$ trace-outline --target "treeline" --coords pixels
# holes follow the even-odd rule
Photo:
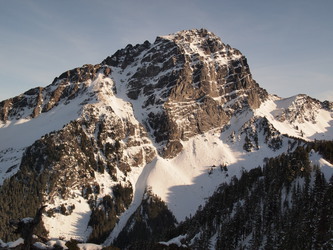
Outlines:
[[[164,239],[164,238],[170,231],[174,230],[176,224],[176,220],[174,216],[167,207],[165,203],[158,197],[154,195],[148,190],[141,204],[136,211],[130,218],[125,227],[119,235],[113,244],[121,249],[135,249],[139,250],[150,249],[164,249],[155,243]]]
[[[120,184],[115,185],[112,189],[113,193],[113,199],[109,194],[103,197],[102,201],[98,202],[98,204],[96,200],[90,200],[89,202],[92,212],[88,225],[92,227],[92,232],[89,238],[89,242],[98,243],[103,243],[109,235],[112,230],[115,226],[118,221],[118,216],[128,208],[132,201],[133,195],[133,190],[130,184],[123,186]]]
[[[81,123],[76,120],[64,126],[62,130],[56,132],[52,132],[44,136],[28,147],[24,153],[18,172],[10,178],[6,180],[0,188],[0,239],[6,242],[16,240],[19,236],[13,232],[14,230],[10,225],[10,220],[28,217],[33,217],[37,209],[41,207],[45,201],[51,201],[54,196],[59,196],[65,200],[71,196],[71,191],[74,187],[86,190],[82,194],[84,198],[89,199],[89,192],[97,192],[91,189],[90,185],[94,180],[94,171],[104,172],[105,170],[115,180],[115,170],[111,160],[117,161],[111,157],[119,151],[119,141],[118,139],[112,149],[112,145],[108,145],[105,150],[109,155],[110,160],[106,162],[96,159],[94,154],[98,149],[95,142],[86,134]],[[130,190],[115,186],[113,191],[115,196],[114,205],[122,208],[117,210],[123,210],[130,204],[132,197],[132,187]],[[101,241],[105,236],[105,225],[96,226],[94,221],[102,221],[100,213],[96,207],[92,207],[93,211],[90,225],[93,227],[92,241]],[[60,212],[63,214],[70,214],[71,210],[67,210],[63,203],[59,208],[46,208],[47,215],[51,217],[54,212]],[[110,221],[108,216],[103,213],[108,219],[104,224],[109,224],[108,227],[113,228],[114,221]],[[76,183],[79,183],[80,187],[76,187]],[[103,202],[107,205],[107,201]]]
[[[37,209],[41,208],[42,203],[42,199],[40,193],[39,193],[43,185],[40,181],[41,176],[36,180],[30,176],[24,176],[20,173],[4,182],[0,189],[0,239],[6,242],[16,240],[19,236],[18,234],[14,233],[15,229],[10,225],[11,220],[15,220],[20,219],[27,217],[34,217],[36,213]],[[42,222],[37,229],[36,234],[45,237],[47,233],[43,226]]]
[[[308,156],[308,150],[299,146],[292,154],[284,154],[278,157],[267,160],[265,166],[256,168],[248,172],[244,171],[239,179],[234,177],[230,184],[223,184],[209,200],[205,206],[197,211],[194,217],[188,219],[169,235],[168,239],[181,235],[187,234],[187,239],[184,243],[196,249],[207,249],[212,246],[218,249],[333,249],[333,180],[327,181],[319,169],[311,166]]]
[[[316,140],[318,141],[310,142],[309,141],[308,145],[307,149],[309,150],[313,149],[314,151],[318,152],[328,161],[333,164],[333,141],[320,141]]]

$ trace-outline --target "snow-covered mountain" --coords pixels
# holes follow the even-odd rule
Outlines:
[[[171,227],[196,213],[223,183],[230,183],[234,177],[241,177],[242,173],[264,165],[268,159],[293,152],[297,146],[305,146],[316,140],[333,140],[333,103],[322,102],[305,95],[282,98],[270,94],[258,85],[252,77],[247,60],[239,51],[225,44],[211,32],[201,29],[181,31],[171,35],[158,37],[152,44],[147,41],[136,46],[128,45],[97,65],[86,65],[63,73],[48,86],[31,89],[19,96],[0,102],[0,211],[0,238],[7,241],[14,239],[8,224],[10,219],[32,217],[40,205],[48,205],[42,219],[49,238],[68,240],[72,239],[111,245],[135,229],[138,224],[133,218],[142,215],[151,229],[151,235],[161,224],[151,222],[158,217],[162,224]],[[319,154],[313,152],[311,160],[322,168],[327,181],[333,173],[332,165]],[[158,206],[155,217],[149,213],[151,204]],[[159,218],[162,210],[167,219]]]

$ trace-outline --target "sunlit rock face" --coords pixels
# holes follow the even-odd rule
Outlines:
[[[282,98],[269,94],[253,80],[247,60],[239,51],[225,44],[211,32],[202,29],[181,31],[170,35],[157,37],[154,43],[146,42],[134,46],[128,45],[97,65],[86,65],[64,72],[48,86],[31,89],[16,97],[0,102],[0,229],[0,240],[16,240],[8,222],[13,218],[33,217],[36,210],[43,205],[47,205],[42,219],[49,238],[75,239],[109,245],[114,242],[125,247],[127,237],[135,235],[135,239],[139,240],[138,232],[148,232],[143,237],[159,237],[163,226],[170,228],[194,214],[216,190],[221,184],[231,182],[233,177],[264,164],[269,158],[291,153],[299,146],[306,146],[309,141],[321,139],[332,140],[332,103],[319,101],[304,95]],[[46,233],[41,224],[40,232]]]
[[[182,31],[171,35],[158,37],[153,44],[145,43],[141,45],[129,46],[106,59],[103,63],[120,69],[119,74],[126,75],[122,78],[127,90],[127,96],[133,100],[140,99],[141,107],[145,112],[141,120],[157,142],[162,144],[160,152],[164,157],[171,158],[178,154],[182,148],[181,140],[186,140],[192,136],[205,132],[213,128],[220,127],[228,123],[231,116],[245,108],[258,108],[267,97],[267,92],[259,86],[252,78],[246,58],[236,49],[224,44],[221,39],[205,29]]]

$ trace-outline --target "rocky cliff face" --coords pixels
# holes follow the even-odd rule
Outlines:
[[[40,87],[29,90],[21,95],[1,102],[0,105],[0,118],[3,123],[9,120],[17,120],[21,118],[35,118],[40,114],[48,111],[63,102],[67,103],[79,95],[86,93],[88,82],[95,78],[98,70],[102,70],[100,65],[85,65],[80,68],[76,68],[68,71],[55,78],[52,84],[44,88]]]
[[[113,243],[118,241],[121,246],[126,245],[125,238],[142,230],[158,240],[162,236],[152,231],[152,227],[158,229],[168,220],[171,228],[176,220],[181,220],[195,212],[222,182],[227,182],[245,168],[250,169],[263,163],[264,159],[294,150],[294,146],[306,142],[292,138],[287,134],[307,140],[325,137],[333,139],[332,120],[332,104],[328,102],[323,103],[306,96],[300,96],[284,99],[270,95],[253,80],[246,58],[237,50],[225,44],[211,32],[203,29],[183,31],[166,36],[157,37],[154,43],[145,42],[136,46],[129,45],[96,65],[86,65],[63,73],[48,86],[31,89],[19,96],[0,102],[0,205],[0,224],[5,226],[0,229],[0,238],[11,241],[15,238],[8,225],[10,218],[32,216],[33,212],[43,204],[48,205],[43,220],[50,237],[67,239],[74,238],[84,241]],[[141,221],[140,215],[146,216]]]
[[[57,107],[61,112],[67,109],[75,110],[77,118],[64,125],[61,129],[49,133],[36,140],[33,144],[25,149],[19,164],[19,169],[16,164],[8,169],[0,169],[7,173],[16,172],[11,179],[7,179],[3,184],[2,190],[7,190],[6,195],[14,198],[6,199],[3,193],[1,198],[2,212],[12,214],[11,210],[20,217],[28,216],[42,204],[48,204],[46,211],[47,216],[46,221],[54,217],[75,215],[77,211],[72,212],[78,204],[78,200],[82,199],[89,203],[89,208],[92,218],[89,223],[93,229],[86,233],[86,237],[90,236],[92,240],[100,239],[114,227],[118,216],[128,207],[133,197],[132,185],[127,178],[127,173],[142,167],[151,161],[157,154],[143,126],[135,120],[133,113],[124,111],[126,117],[120,116],[113,103],[119,101],[119,107],[123,109],[130,108],[130,104],[117,99],[113,92],[113,81],[107,77],[110,72],[110,68],[99,66],[86,65],[80,68],[69,71],[56,78],[52,84],[44,89],[38,87],[38,93],[42,93],[43,98],[37,98],[36,89],[31,90],[18,97],[2,102],[9,103],[10,108],[3,112],[6,116],[2,123],[8,125],[22,120],[27,121],[36,119],[40,115],[39,119],[46,119],[42,116]],[[10,233],[9,221],[10,217],[5,216],[1,220],[1,224],[5,225],[0,233],[0,238],[9,239],[14,236]],[[26,192],[23,196],[17,196],[17,191],[9,188],[14,183]],[[111,207],[115,207],[112,212],[98,216],[106,199],[109,203],[102,211],[109,211]],[[107,186],[97,180],[97,175],[107,176],[109,182]],[[107,229],[98,226],[101,219],[109,221]],[[17,210],[26,200],[30,200],[26,210]],[[109,199],[110,191],[120,195]],[[26,106],[22,104],[30,101],[32,105]],[[1,158],[1,162],[6,162],[5,157]],[[38,107],[39,111],[32,116]],[[61,232],[57,227],[55,231]]]
[[[225,44],[211,32],[202,29],[179,32],[173,35],[158,37],[153,44],[146,43],[135,46],[128,46],[105,60],[103,64],[114,67],[122,77],[122,84],[126,85],[128,97],[133,100],[141,99],[141,107],[145,112],[141,120],[152,133],[157,143],[161,143],[163,147],[161,153],[164,157],[171,158],[181,151],[182,147],[181,140],[186,140],[192,136],[227,124],[231,116],[244,108],[258,108],[267,97],[267,92],[259,86],[252,78],[246,58],[237,50]]]
[[[246,58],[237,50],[225,44],[211,32],[202,29],[198,30],[181,31],[173,35],[158,37],[153,44],[147,42],[135,46],[129,45],[124,49],[118,51],[112,56],[107,58],[99,65],[88,65],[65,72],[54,80],[53,84],[45,88],[38,88],[27,91],[23,95],[4,101],[0,103],[0,117],[3,122],[12,119],[20,119],[23,115],[35,118],[42,112],[47,112],[62,102],[68,103],[81,93],[85,92],[87,88],[87,83],[94,80],[98,72],[103,72],[106,77],[119,78],[121,82],[119,88],[125,89],[127,97],[131,100],[140,100],[140,107],[144,112],[141,121],[152,134],[156,142],[161,144],[160,152],[164,157],[171,158],[181,151],[182,147],[181,140],[186,140],[192,136],[227,124],[231,116],[244,108],[258,108],[261,102],[267,98],[267,92],[259,86],[252,78]]]

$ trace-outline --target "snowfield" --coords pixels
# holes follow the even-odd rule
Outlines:
[[[255,115],[266,117],[273,125],[273,126],[283,134],[311,141],[314,140],[333,140],[333,112],[322,109],[315,104],[311,105],[311,107],[305,109],[302,115],[297,114],[297,110],[296,106],[304,106],[304,95],[298,95],[292,97],[283,99],[275,96],[270,96],[270,99],[263,103],[259,109],[255,110]],[[298,119],[293,117],[298,116]]]
[[[31,118],[31,110],[24,111],[19,118],[0,123],[0,186],[7,179],[16,174],[19,169],[25,149],[43,136],[53,131],[61,130],[63,126],[86,115],[85,107],[93,107],[95,117],[118,118],[122,127],[127,123],[133,125],[135,139],[140,139],[143,143],[126,148],[123,153],[133,165],[133,155],[139,152],[145,152],[144,148],[149,147],[154,154],[152,162],[143,161],[126,174],[116,168],[117,182],[106,173],[94,172],[95,181],[102,188],[96,198],[97,202],[107,195],[113,196],[112,187],[117,184],[131,183],[133,190],[133,199],[128,209],[118,217],[118,223],[104,243],[105,246],[112,244],[124,227],[131,216],[140,205],[147,189],[162,199],[179,222],[194,214],[207,200],[221,184],[230,182],[234,176],[240,177],[243,172],[263,165],[266,158],[275,157],[291,150],[290,143],[294,138],[303,139],[298,143],[317,140],[333,140],[333,111],[323,108],[320,103],[304,95],[299,95],[288,98],[282,98],[272,95],[256,109],[245,108],[235,114],[227,125],[189,138],[181,142],[184,149],[172,159],[165,159],[156,153],[165,145],[155,142],[152,134],[139,138],[139,127],[147,124],[147,119],[151,112],[156,115],[163,109],[165,94],[168,90],[162,88],[154,93],[156,100],[163,100],[152,105],[143,106],[149,97],[140,93],[136,100],[128,98],[129,80],[139,69],[141,61],[152,53],[145,50],[139,54],[129,67],[123,69],[119,67],[110,67],[111,76],[107,76],[99,71],[93,79],[85,82],[87,88],[84,93],[67,102],[63,100],[47,112],[39,114],[36,118]],[[59,239],[67,240],[75,239],[85,243],[93,229],[88,226],[91,213],[89,205],[79,189],[71,190],[71,197],[65,200],[59,197],[52,197],[53,201],[47,200],[48,209],[57,208],[63,204],[75,207],[70,215],[55,213],[50,217],[43,214],[43,222],[52,240],[48,244],[58,243],[64,245]],[[195,40],[183,46],[185,55],[205,57],[207,61],[216,61],[216,65],[228,65],[228,60],[240,58],[241,54],[234,54],[231,59],[216,53],[215,57],[207,56],[199,45],[200,40]],[[276,132],[275,136],[281,141],[281,146],[273,148],[268,144],[264,130],[256,129],[265,118]],[[328,180],[333,175],[333,165],[325,160],[318,153],[311,151],[310,156],[312,164],[320,167]],[[244,145],[247,139],[247,134],[250,129],[256,132],[257,146],[246,151]],[[149,80],[147,86],[155,86],[161,74],[169,74],[170,70],[160,72],[156,77]],[[181,245],[181,240],[187,236],[180,236],[168,242],[160,242],[166,245],[172,244]],[[79,244],[80,249],[101,249],[101,246],[92,244]],[[174,110],[190,104],[186,102],[179,103],[175,102],[171,104]],[[22,243],[22,239],[16,242],[5,243],[0,240],[0,246],[6,247]],[[188,122],[180,117],[176,124],[183,126]],[[177,38],[173,35],[161,37],[172,41]],[[222,53],[227,53],[232,48],[225,46]],[[150,49],[159,49],[157,44]],[[125,144],[127,138],[118,143]],[[111,142],[111,136],[105,142]],[[100,156],[95,151],[93,156]],[[217,241],[213,236],[211,242]]]
[[[245,112],[233,117],[229,124],[233,124],[222,131],[217,129],[193,137],[186,141],[182,141],[183,149],[174,159],[165,159],[159,156],[145,166],[132,169],[127,178],[133,185],[134,197],[131,205],[120,217],[117,225],[105,243],[106,245],[112,242],[125,226],[127,221],[139,206],[146,189],[148,187],[165,202],[179,222],[195,213],[199,206],[203,206],[219,185],[225,182],[229,182],[233,176],[239,177],[244,170],[248,170],[263,165],[264,158],[277,156],[288,150],[288,137],[283,137],[282,147],[278,150],[274,151],[265,144],[263,135],[259,134],[259,149],[249,152],[243,151],[244,137],[242,128],[253,116],[266,117],[271,124],[283,134],[309,140],[326,138],[333,139],[332,113],[326,110],[318,109],[315,121],[298,122],[282,121],[278,119],[295,101],[297,97],[283,99],[272,96],[256,110]],[[67,105],[59,105],[50,112],[44,113],[34,119],[24,118],[17,120],[13,120],[1,125],[0,141],[5,143],[0,143],[0,182],[16,173],[25,148],[45,134],[59,129],[70,121],[78,118],[82,108],[79,104],[83,101],[78,99]],[[75,205],[72,215],[66,216],[59,213],[52,217],[43,216],[43,220],[51,238],[76,239],[84,242],[92,231],[88,226],[89,219],[91,212],[88,204],[78,192],[74,198],[66,201],[67,205]],[[102,110],[105,105],[111,106],[115,113],[124,120],[129,120],[135,124],[140,124],[136,117],[141,120],[146,116],[145,111],[138,113],[143,102],[138,100],[131,103],[127,97],[124,101],[125,92],[119,87],[116,96],[109,90],[115,83],[112,79],[99,77],[90,85],[93,90],[99,89],[99,98],[103,102],[90,104],[97,105]],[[100,198],[107,194],[112,194],[111,189],[115,182],[109,177],[95,172],[96,180],[103,188]],[[322,168],[327,179],[333,174],[333,166],[315,153],[311,153],[311,160]],[[48,204],[51,208],[63,203],[63,200],[55,200],[54,204]],[[118,172],[119,177],[124,177],[122,173]],[[222,169],[221,166],[227,166],[227,170]],[[236,137],[230,140],[232,133]],[[7,170],[12,167],[12,171]]]

